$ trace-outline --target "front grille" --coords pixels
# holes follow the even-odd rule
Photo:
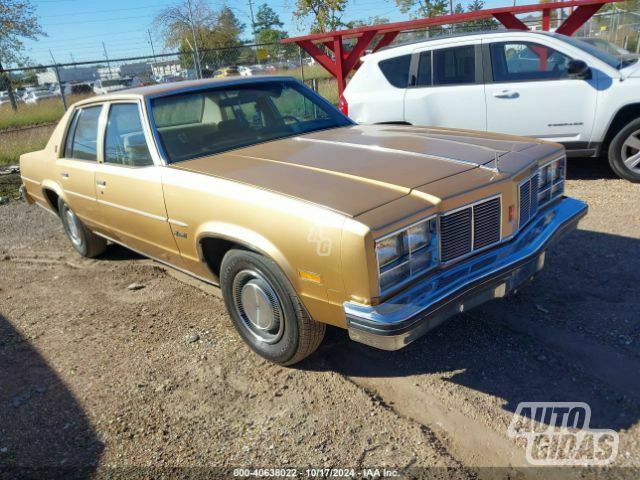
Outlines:
[[[498,242],[500,239],[500,222],[501,218],[500,211],[500,198],[495,198],[473,207],[474,223],[474,241],[473,248],[476,250]]]
[[[538,209],[538,174],[536,174],[522,182],[519,187],[519,228],[522,228],[530,219],[534,217]]]
[[[501,215],[501,200],[499,196],[440,217],[441,261],[445,263],[491,245],[499,242],[501,237],[501,227],[500,223]]]

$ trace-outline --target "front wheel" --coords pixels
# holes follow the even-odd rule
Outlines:
[[[322,341],[325,331],[325,325],[315,321],[310,317],[286,277],[273,261],[253,252],[233,249],[227,253],[222,262],[220,276],[220,285],[227,310],[239,334],[252,350],[267,360],[283,365],[292,365],[302,360],[315,351]]]
[[[91,258],[95,257],[103,253],[107,245],[106,240],[96,235],[87,228],[75,214],[64,200],[61,197],[58,201],[58,211],[66,234],[77,252],[84,257]]]
[[[611,167],[618,176],[635,183],[640,183],[640,119],[636,119],[625,126],[613,139],[609,147],[608,156]]]

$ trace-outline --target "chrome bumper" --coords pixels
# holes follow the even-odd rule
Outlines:
[[[344,307],[348,325],[349,336],[352,340],[385,350],[399,350],[453,316],[495,298],[500,298],[514,291],[522,284],[533,277],[544,266],[545,250],[563,236],[575,229],[580,219],[586,215],[588,207],[584,202],[565,197],[539,212],[535,218],[509,242],[431,275],[381,304],[374,306],[368,306],[346,301]]]

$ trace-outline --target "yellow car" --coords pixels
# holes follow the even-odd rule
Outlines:
[[[230,79],[161,84],[109,94],[78,102],[64,115],[44,150],[22,155],[20,165],[24,197],[59,216],[73,247],[83,256],[94,257],[103,252],[109,242],[117,243],[221,288],[226,306],[238,333],[256,353],[273,362],[292,365],[312,353],[322,341],[326,324],[348,329],[351,339],[386,350],[398,350],[453,315],[513,291],[543,268],[547,246],[575,227],[588,208],[584,203],[564,196],[565,154],[561,145],[525,138],[468,131],[395,125],[356,125],[321,97],[290,77],[241,77]]]
[[[221,69],[213,71],[213,78],[222,78],[238,76],[240,75],[238,68],[234,67],[226,67]]]

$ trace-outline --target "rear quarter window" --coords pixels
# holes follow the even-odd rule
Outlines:
[[[380,61],[378,65],[383,74],[392,86],[399,88],[406,88],[408,85],[409,71],[411,59],[411,54],[401,56]]]

